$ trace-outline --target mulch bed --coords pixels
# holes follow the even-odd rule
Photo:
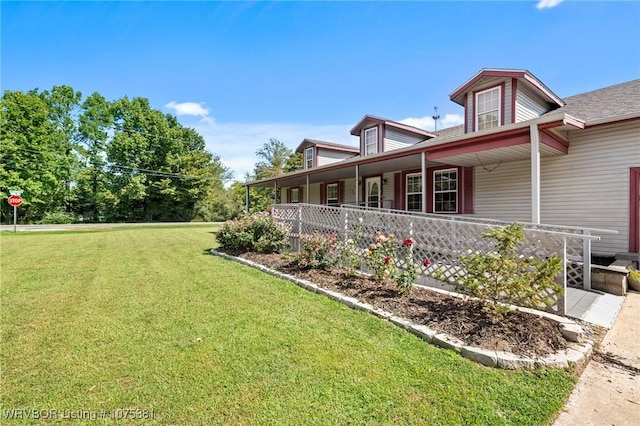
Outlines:
[[[486,349],[504,351],[527,356],[542,356],[554,353],[566,348],[568,344],[560,332],[556,322],[528,313],[516,312],[499,321],[495,321],[488,315],[482,311],[480,303],[472,300],[465,300],[414,286],[409,297],[403,295],[393,283],[379,284],[367,276],[360,275],[352,276],[339,269],[323,270],[301,268],[290,255],[272,254],[243,253],[238,256],[290,275],[307,280],[321,287],[336,291],[435,330],[446,333],[463,341],[467,345]]]

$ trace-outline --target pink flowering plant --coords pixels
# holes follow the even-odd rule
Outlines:
[[[403,293],[407,295],[410,294],[411,289],[419,273],[419,268],[417,263],[414,259],[413,251],[414,241],[412,238],[407,238],[403,240],[401,248],[401,258],[403,262],[403,266],[394,279],[396,283]]]
[[[337,244],[335,236],[331,234],[325,235],[319,232],[315,232],[311,234],[305,234],[300,237],[300,252],[298,253],[297,260],[299,265],[306,268],[323,269],[327,269],[334,265],[336,256]]]
[[[365,252],[365,258],[366,264],[373,274],[375,280],[381,283],[391,279],[395,279],[398,270],[397,265],[397,256],[396,252],[397,245],[394,234],[390,234],[386,235],[377,230],[374,241]]]

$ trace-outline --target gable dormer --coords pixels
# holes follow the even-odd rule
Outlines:
[[[525,70],[497,69],[483,69],[459,88],[450,94],[450,99],[465,108],[464,121],[465,133],[487,130],[513,123],[529,120],[542,115],[549,111],[563,106],[564,102],[531,73]]]
[[[360,148],[359,152],[361,156],[365,156],[393,150],[406,147],[426,140],[437,136],[422,129],[397,122],[373,116],[367,115],[350,131],[351,135],[360,137]]]
[[[303,159],[303,169],[309,169],[347,159],[355,156],[359,153],[359,149],[355,147],[311,139],[304,139],[294,152],[302,153]]]

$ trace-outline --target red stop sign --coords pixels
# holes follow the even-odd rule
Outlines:
[[[10,206],[16,207],[20,206],[23,202],[23,199],[18,195],[12,195],[8,197],[8,200],[7,200]]]

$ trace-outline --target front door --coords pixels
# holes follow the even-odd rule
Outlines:
[[[381,208],[381,177],[371,177],[365,179],[365,194],[366,206],[368,207]]]
[[[629,233],[630,231],[629,248],[630,252],[640,252],[640,167],[634,167],[630,169],[630,226]]]

